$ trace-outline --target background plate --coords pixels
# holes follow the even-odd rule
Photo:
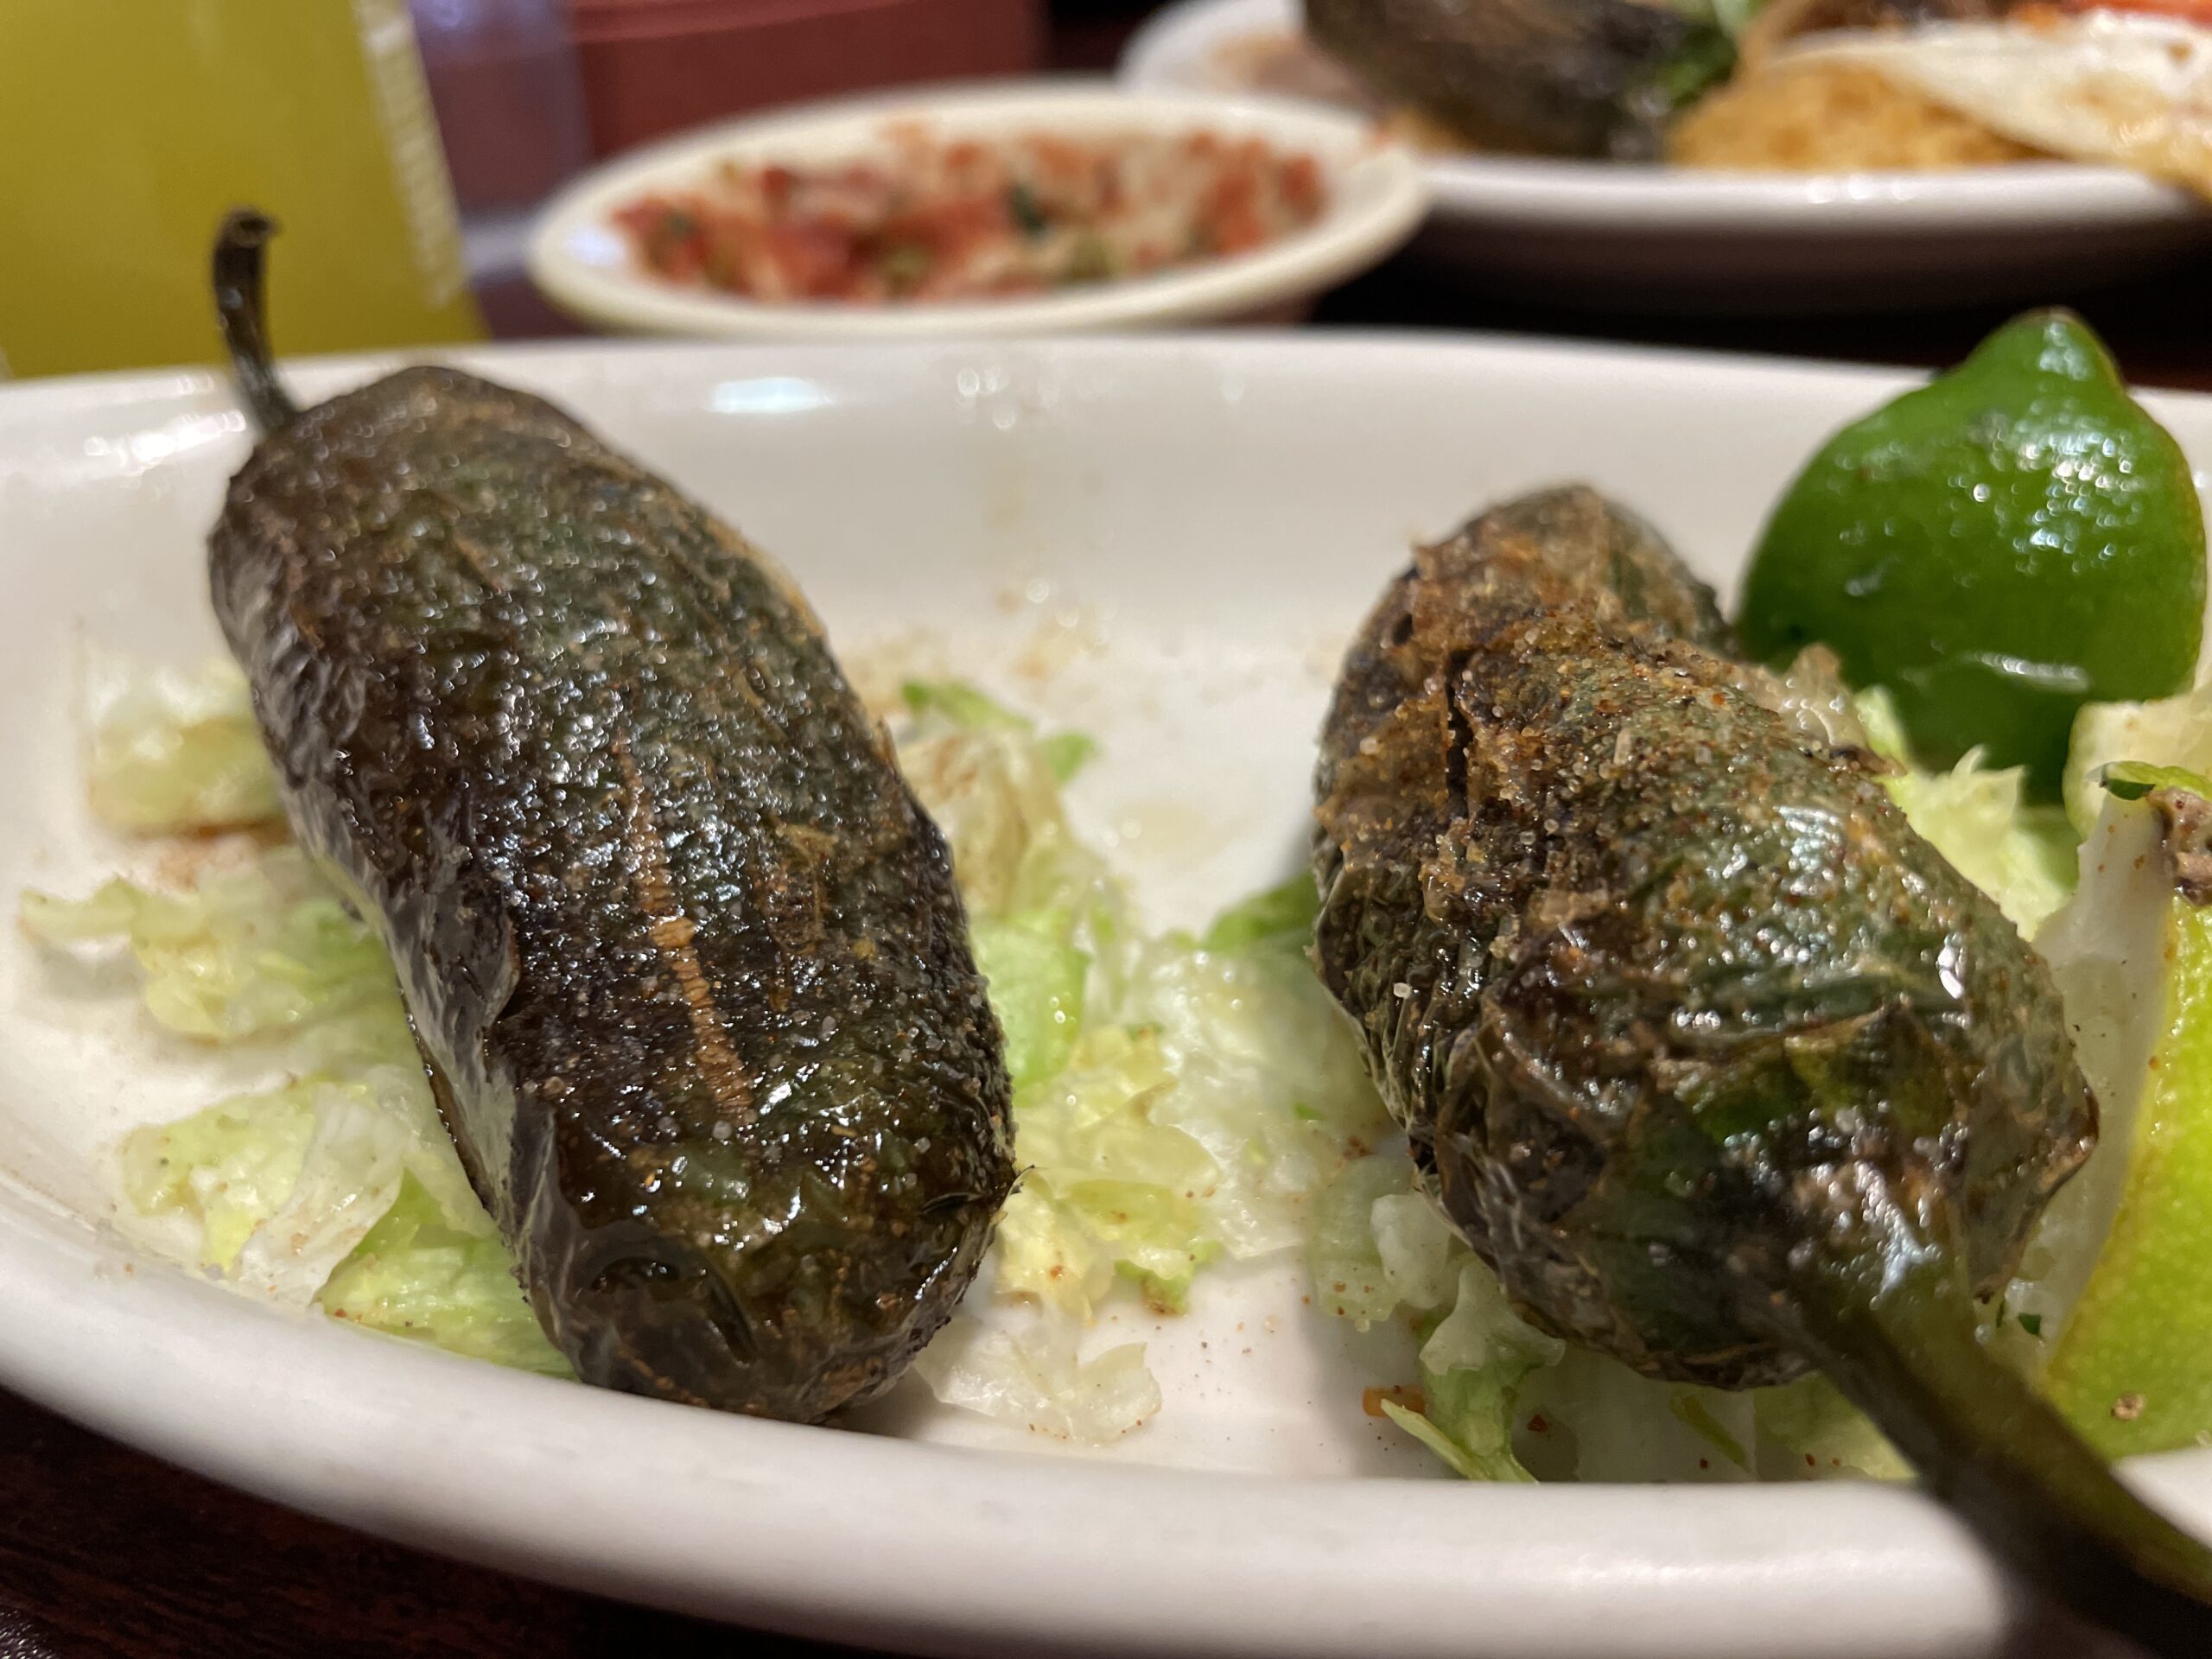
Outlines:
[[[2212,238],[2212,214],[2186,192],[2121,169],[2049,163],[1920,173],[1736,174],[1610,162],[1469,156],[1429,157],[1425,167],[1434,204],[1416,251],[1484,286],[1546,300],[1624,310],[1814,315],[2039,297],[2088,280],[2114,279],[2176,261]],[[1185,0],[1157,15],[1129,43],[1119,74],[1133,87],[1243,90],[1216,60],[1225,43],[1296,28],[1298,0]]]

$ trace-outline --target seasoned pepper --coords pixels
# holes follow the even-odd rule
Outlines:
[[[540,400],[444,367],[411,367],[301,412],[270,370],[259,309],[264,219],[241,213],[226,223],[214,253],[219,305],[248,408],[266,434],[232,484],[209,548],[215,612],[247,676],[294,832],[339,878],[387,943],[446,1123],[550,1335],[587,1381],[713,1407],[810,1421],[881,1389],[945,1319],[976,1269],[1012,1176],[1007,1078],[941,836],[915,800],[795,589],[733,531]]]
[[[1651,533],[1586,490],[1515,501],[1416,555],[1352,645],[1325,731],[1317,785],[1318,967],[1362,1033],[1374,1072],[1432,1194],[1531,1322],[1661,1377],[1732,1388],[1780,1382],[1818,1366],[1878,1422],[1943,1497],[2041,1585],[2170,1655],[2212,1651],[2212,1554],[2142,1506],[2021,1378],[1980,1345],[1974,1303],[2005,1283],[2046,1199],[2088,1154],[2095,1118],[2046,969],[1987,900],[1906,825],[1864,758],[1792,719],[1780,683],[1734,659],[1711,601]]]

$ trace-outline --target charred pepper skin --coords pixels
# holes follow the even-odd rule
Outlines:
[[[978,1267],[1012,1176],[1007,1078],[942,838],[902,780],[885,735],[850,691],[804,601],[737,534],[543,402],[444,368],[411,368],[280,422],[236,478],[209,544],[214,609],[248,677],[296,834],[346,881],[388,943],[448,1128],[550,1334],[588,1382],[702,1405],[810,1421],[885,1388],[948,1316]]]
[[[1324,734],[1317,782],[1318,969],[1353,1020],[1430,1192],[1533,1322],[1659,1377],[1741,1388],[1820,1368],[1912,1459],[1930,1488],[2046,1592],[2173,1659],[2212,1653],[2212,1551],[2144,1505],[2023,1377],[1981,1344],[1974,1301],[2009,1278],[2037,1215],[2091,1147],[2096,1122],[2047,970],[1991,904],[1910,829],[1858,749],[1836,747],[1796,688],[1736,660],[1712,600],[1648,530],[1586,489],[1514,501],[1415,556],[1352,645]]]
[[[1878,1170],[1882,1192],[1923,1217],[1949,1217],[1972,1287],[1986,1293],[2008,1278],[2044,1201],[2088,1153],[2095,1120],[2047,971],[1990,901],[1911,830],[1870,771],[1828,754],[1760,699],[1755,673],[1719,653],[1727,637],[1710,600],[1649,534],[1586,491],[1515,502],[1417,555],[1354,644],[1323,741],[1317,867],[1325,898],[1317,942],[1325,981],[1359,1021],[1383,1086],[1445,1209],[1534,1322],[1656,1376],[1730,1388],[1786,1380],[1808,1363],[1743,1297],[1782,1282],[1808,1219],[1867,1226],[1859,1176]]]

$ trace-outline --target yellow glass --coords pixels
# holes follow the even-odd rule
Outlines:
[[[404,0],[0,0],[0,377],[212,360],[219,355],[208,283],[208,248],[224,212],[249,203],[272,213],[284,231],[271,265],[271,333],[285,354],[481,339],[484,327],[467,287],[455,208]]]

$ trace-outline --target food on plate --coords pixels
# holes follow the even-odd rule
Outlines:
[[[2171,435],[2131,397],[2101,345],[2076,317],[2058,311],[2031,314],[1998,329],[1961,366],[1842,429],[1813,458],[1773,511],[1746,578],[1741,625],[1751,653],[1779,664],[1815,639],[1834,648],[1853,684],[1885,689],[1914,752],[1945,766],[1978,745],[1995,766],[2026,765],[2038,792],[2058,794],[2075,715],[2086,702],[2160,698],[2188,685],[2198,659],[2205,603],[2205,522],[2189,461]]]
[[[541,401],[445,368],[410,368],[304,412],[290,405],[267,361],[259,306],[264,220],[245,213],[226,222],[215,256],[222,316],[250,410],[265,434],[233,485],[209,543],[214,610],[247,678],[292,829],[391,950],[411,1025],[463,1166],[512,1249],[547,1335],[585,1380],[696,1403],[810,1421],[886,1388],[948,1316],[978,1265],[1012,1178],[1007,1077],[944,847],[791,583],[734,532]]]
[[[2076,162],[2122,166],[2212,196],[2212,10],[2185,2],[2169,5],[2082,8],[2071,13],[2023,5],[2005,20],[1936,23],[1897,37],[1879,30],[1808,35],[1791,48],[1795,60],[1871,69],[1908,97],[1922,97],[2024,147]]]
[[[1459,896],[1525,880],[1510,812],[1560,853],[1559,881],[1521,906],[1497,955],[1433,953],[1382,978],[1392,941],[1333,940],[1332,963],[1373,945],[1379,972],[1358,990],[1414,1041],[1447,972],[1512,995],[1431,1051],[1414,1147],[1437,1185],[1494,1151],[1509,1194],[1523,1168],[1441,1110],[1475,1067],[1555,1089],[1528,1185],[1554,1198],[1585,1174],[1588,1190],[1515,1240],[1542,1241],[1603,1202],[1687,1241],[1780,1236],[1758,1205],[1834,1197],[1843,1176],[1927,1177],[1911,1224],[1956,1224],[1878,1316],[1909,1324],[1926,1274],[1940,1278],[1925,1358],[1947,1358],[1939,1405],[1971,1388],[2016,1402],[1994,1365],[2037,1381],[2077,1433],[2107,1453],[2184,1446],[2212,1433],[2212,1255],[2198,1247],[2198,1143],[2209,1140],[2199,771],[2212,754],[2212,692],[2080,711],[2060,809],[1979,747],[1936,761],[1883,686],[1847,690],[1819,639],[1772,671],[1739,664],[1721,613],[1650,531],[1584,492],[1503,510],[1429,559],[1479,590],[1475,601],[1427,586],[1423,628],[1490,605],[1503,611],[1446,669],[1510,666],[1440,738],[1532,789],[1709,777],[1725,743],[1752,734],[1767,795],[1729,776],[1704,837],[1630,819],[1605,844],[1530,794],[1442,842]],[[1338,1319],[1367,1333],[1322,1335],[1347,1446],[1406,1433],[1462,1475],[1498,1480],[1803,1478],[1957,1466],[1960,1444],[1887,1409],[1899,1382],[1851,1370],[1870,1338],[1844,1317],[1789,1332],[1711,1330],[1806,1313],[1667,1296],[1673,1273],[1720,1276],[1693,1255],[1663,1265],[1594,1236],[1598,1292],[1544,1325],[1527,1261],[1576,1274],[1585,1261],[1514,1253],[1503,1280],[1432,1203],[1362,1064],[1361,1038],[1303,957],[1317,912],[1312,878],[1256,893],[1200,931],[1147,932],[1136,899],[1081,834],[1146,755],[1087,772],[1093,747],[955,682],[926,680],[878,701],[901,772],[948,845],[976,963],[1001,1030],[1019,1183],[972,1282],[873,1427],[906,1427],[921,1390],[1033,1437],[1108,1443],[1188,1407],[1146,1343],[1187,1316],[1218,1354],[1255,1284],[1285,1297],[1268,1343],[1301,1346]],[[281,794],[238,672],[140,671],[95,660],[87,781],[99,818],[133,833],[185,831],[118,859],[140,874],[76,901],[26,895],[25,931],[95,965],[120,941],[152,1021],[244,1078],[205,1086],[206,1109],[132,1130],[118,1147],[118,1220],[134,1239],[245,1290],[488,1360],[574,1376],[516,1282],[516,1256],[473,1186],[428,1085],[374,904],[272,823]],[[1828,1107],[1827,1166],[1715,1219],[1701,1206],[1775,1141],[1792,1095]],[[1672,842],[1679,861],[1638,899],[1577,871]],[[2103,1117],[2096,1148],[2045,1205],[2040,1199],[2086,1147],[2086,1106],[2056,1030],[2061,1019]],[[1545,627],[1618,652],[1529,663],[1509,648]],[[1592,1024],[1663,1001],[1685,985],[1700,1001],[1675,1027]],[[1594,684],[1628,663],[1614,707],[1545,702],[1545,688]],[[1796,840],[1746,850],[1745,801],[1786,822]],[[1705,1084],[1695,1116],[1605,1121],[1607,1104],[1673,1105]],[[2108,1493],[2093,1461],[2015,1474]],[[343,517],[362,481],[318,459],[332,512]],[[1408,753],[1399,734],[1338,759],[1383,770]],[[1850,1085],[1872,1073],[1898,1085],[1851,1122]],[[243,375],[276,420],[282,391],[249,350]],[[626,470],[608,497],[621,523],[649,485]],[[437,512],[482,515],[481,497],[448,484]],[[1594,1124],[1608,1160],[1582,1160],[1570,1130]],[[1824,841],[1808,800],[1862,833]],[[1796,1346],[1834,1370],[1783,1381]],[[2028,1418],[2056,1456],[2075,1457],[2052,1420]],[[424,800],[498,804],[431,779]],[[1982,1349],[1956,1348],[1971,1291]],[[544,412],[502,402],[524,442]],[[1933,1137],[1880,1139],[1902,1118],[1936,1125]],[[1858,1043],[1808,1028],[1839,1008]],[[579,464],[615,464],[565,425]],[[2021,604],[2063,609],[2069,594],[2037,588]],[[1657,787],[1643,798],[1656,820],[1680,798]],[[2067,1545],[2093,1573],[2112,1556]],[[2008,1026],[1987,1015],[1999,974]],[[1851,1401],[1874,1402],[1894,1445]],[[1802,975],[1760,955],[1802,952]],[[1946,537],[1929,559],[1970,557]]]
[[[1689,109],[1667,135],[1667,158],[1681,166],[1802,173],[1866,170],[1922,170],[1995,165],[2047,157],[2041,151],[2008,138],[1929,97],[1900,86],[1873,68],[1847,60],[1787,58],[1733,78]]]
[[[2212,13],[2196,0],[1303,0],[1304,35],[1268,32],[1217,47],[1205,75],[1222,88],[1286,91],[1370,111],[1424,149],[1667,161],[1685,167],[1798,172],[1934,169],[2057,160],[2126,167],[2212,196]]]
[[[1139,929],[1120,880],[1068,822],[1061,791],[1092,752],[1080,734],[1050,733],[963,683],[908,683],[892,724],[901,768],[950,844],[978,963],[1005,1033],[1023,1182],[1006,1205],[976,1291],[912,1367],[939,1401],[1053,1440],[1108,1443],[1141,1427],[1162,1406],[1141,1340],[1100,1340],[1116,1318],[1182,1309],[1208,1266],[1276,1255],[1305,1242],[1309,1208],[1389,1127],[1351,1039],[1303,957],[1314,903],[1305,877],[1231,906],[1200,935]],[[102,654],[90,677],[95,815],[117,830],[181,831],[156,863],[194,867],[189,886],[113,880],[80,901],[27,893],[20,915],[25,931],[54,950],[95,952],[120,939],[136,961],[144,1008],[164,1031],[266,1064],[276,1081],[129,1135],[118,1149],[124,1220],[135,1236],[248,1293],[479,1358],[570,1376],[515,1284],[513,1258],[467,1182],[427,1086],[385,949],[295,845],[268,845],[283,817],[242,677],[226,664],[189,677]],[[206,806],[244,797],[264,802],[246,836],[211,843]],[[173,817],[153,823],[140,802],[175,803]]]
[[[1312,155],[1282,152],[1257,138],[1211,130],[1090,136],[1032,131],[995,139],[942,136],[919,122],[889,124],[877,150],[823,165],[723,161],[691,187],[652,192],[620,208],[614,216],[644,270],[673,283],[720,290],[759,302],[914,302],[986,300],[1130,277],[1250,252],[1314,223],[1327,205],[1327,182]]]
[[[1317,964],[1361,1035],[1427,1190],[1538,1332],[1604,1351],[1651,1376],[1723,1388],[1786,1382],[1817,1367],[1875,1421],[1987,1539],[2081,1609],[2171,1654],[2198,1651],[2212,1623],[2212,1553],[2135,1501],[2022,1376],[1982,1344],[1975,1304],[2011,1280],[2044,1204],[2090,1154],[2097,1120],[2048,970],[1998,909],[1906,823],[1866,753],[1807,715],[1802,694],[1734,657],[1711,601],[1649,531],[1587,490],[1560,490],[1498,506],[1415,557],[1359,632],[1337,688],[1316,779]]]
[[[1719,26],[1683,10],[1640,0],[1305,0],[1306,28],[1317,42],[1363,79],[1480,148],[1642,159],[1656,155],[1665,121],[1681,101],[1726,69],[1731,51]]]
[[[1310,881],[1265,891],[1228,908],[1201,934],[1144,932],[1120,880],[1069,823],[1060,789],[1089,750],[1075,734],[1039,734],[1028,721],[964,686],[928,683],[905,687],[906,715],[896,723],[901,765],[946,832],[973,920],[977,957],[1007,1035],[1021,1183],[1006,1206],[978,1291],[915,1367],[938,1399],[1052,1439],[1104,1442],[1132,1432],[1162,1409],[1141,1342],[1109,1336],[1141,1317],[1180,1313],[1211,1267],[1273,1257],[1302,1244],[1316,1196],[1389,1127],[1351,1038],[1304,959],[1313,907]]]

